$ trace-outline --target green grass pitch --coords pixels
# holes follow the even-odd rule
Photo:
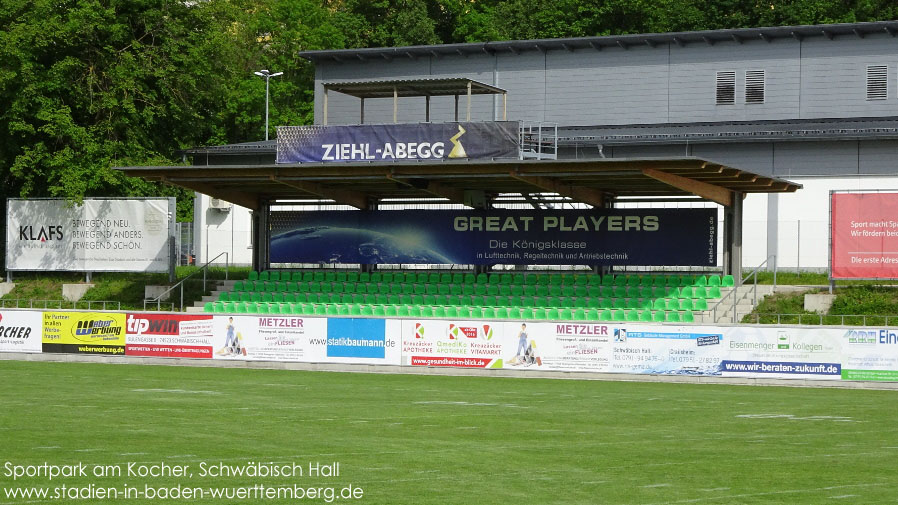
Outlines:
[[[26,503],[148,503],[161,501],[142,498],[43,500],[8,496],[9,489],[35,487],[156,488],[246,488],[260,485],[272,488],[361,488],[363,496],[353,502],[367,504],[750,504],[898,503],[898,392],[890,391],[558,380],[518,378],[364,374],[298,371],[1,361],[0,366],[0,488],[0,505]],[[302,477],[200,477],[201,465],[243,467],[249,462],[299,463]],[[46,479],[41,476],[11,480],[7,468],[47,464],[120,469],[122,475]],[[258,498],[230,499],[212,497],[164,500],[160,503],[328,503],[326,491],[314,491],[324,495],[297,499]],[[142,465],[187,465],[192,476],[128,477],[127,462]],[[340,476],[310,476],[308,466],[338,462]]]

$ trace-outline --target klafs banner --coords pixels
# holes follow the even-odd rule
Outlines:
[[[716,266],[717,213],[715,209],[593,209],[557,211],[505,210],[475,211],[325,211],[321,212],[271,211],[270,259],[272,263],[525,264],[563,264],[673,266]]]
[[[0,352],[19,352],[38,353],[42,351],[42,318],[40,312],[9,310],[2,310],[0,314]]]
[[[126,321],[126,355],[139,356],[183,358],[212,358],[213,346],[213,315],[193,314],[188,315],[153,313],[128,313]]]
[[[392,162],[408,160],[432,160],[518,158],[519,154],[519,123],[512,121],[498,122],[425,123],[415,124],[392,124],[337,126],[312,125],[308,126],[278,126],[276,163],[335,162]]]
[[[898,279],[898,192],[856,193],[832,192],[831,197],[831,279]]]
[[[842,356],[842,345],[840,332],[822,328],[797,328],[793,327],[773,328],[747,327],[730,327],[726,329],[725,355],[720,367],[723,376],[774,378],[798,378],[836,380],[841,378]]]
[[[87,199],[80,206],[58,199],[26,200],[8,199],[6,265],[9,270],[43,271],[111,271],[168,272],[171,260],[170,247],[176,203],[173,198],[149,199]]]

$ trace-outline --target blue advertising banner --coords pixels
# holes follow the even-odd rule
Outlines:
[[[334,318],[328,320],[327,335],[327,357],[364,358],[385,358],[386,335],[385,319],[342,319]]]
[[[716,266],[717,213],[715,209],[591,209],[584,210],[396,211],[271,211],[270,259],[272,263],[452,264],[560,264],[678,266]]]
[[[498,122],[480,122],[400,124],[333,126],[314,125],[306,126],[283,126],[278,128],[276,163],[379,161],[472,159],[515,158],[519,157],[519,123],[512,121]]]

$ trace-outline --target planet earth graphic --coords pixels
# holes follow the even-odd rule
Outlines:
[[[413,233],[394,234],[364,229],[328,226],[311,226],[277,234],[272,237],[270,245],[270,258],[273,263],[333,263],[392,264],[402,263],[415,264],[451,264],[455,263],[445,252],[434,250],[424,237]]]

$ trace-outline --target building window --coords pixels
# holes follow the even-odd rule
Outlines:
[[[885,100],[888,96],[887,75],[888,69],[887,65],[868,65],[866,68],[866,100]]]
[[[716,75],[716,105],[730,105],[735,104],[735,77],[736,73],[733,71],[719,71]]]
[[[745,103],[765,103],[765,70],[746,70],[745,79]]]

